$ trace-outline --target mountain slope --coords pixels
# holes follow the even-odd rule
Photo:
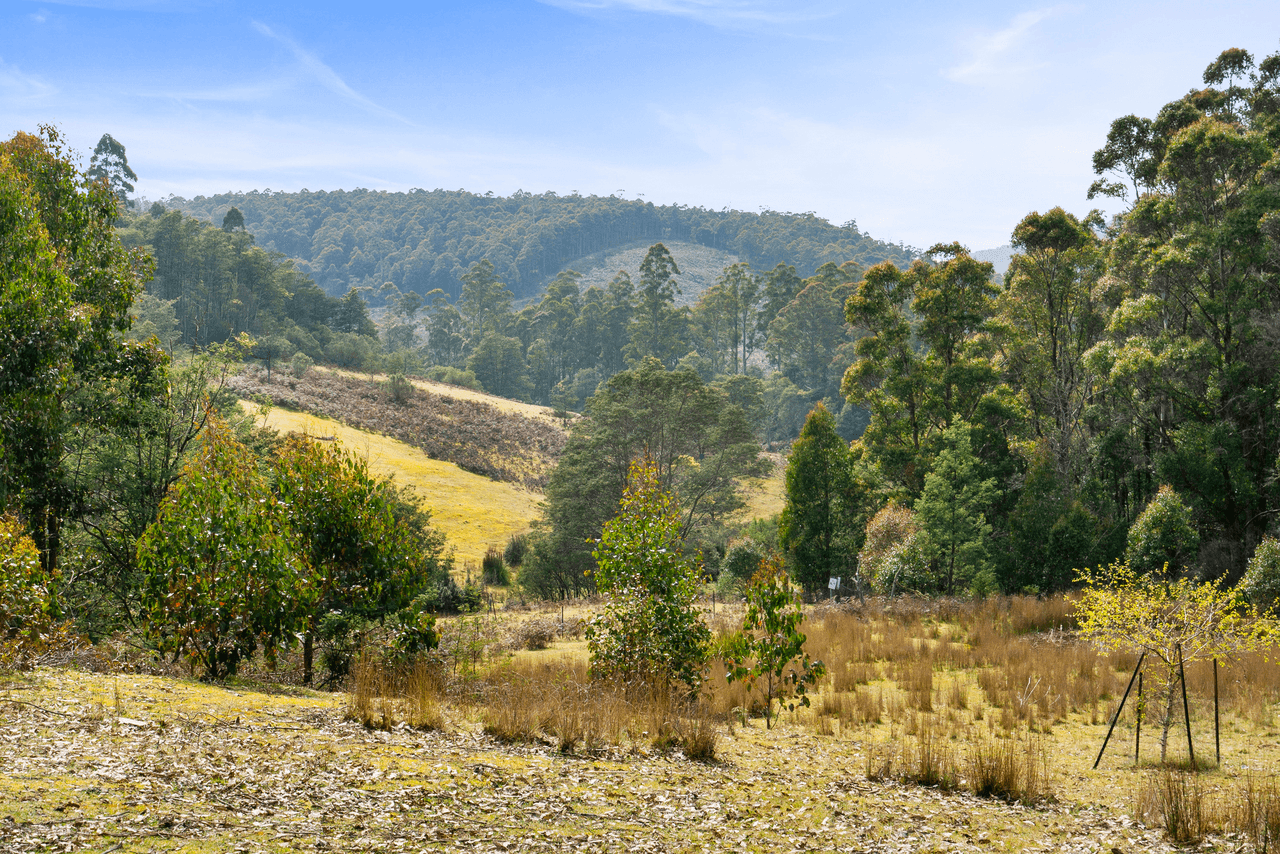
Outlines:
[[[805,277],[823,263],[853,260],[865,266],[884,260],[907,263],[914,250],[873,239],[852,222],[838,227],[811,213],[716,211],[679,205],[661,206],[623,198],[519,193],[507,198],[444,190],[391,193],[359,189],[351,191],[280,193],[229,193],[191,199],[171,197],[162,204],[219,224],[233,205],[243,214],[245,226],[264,248],[285,254],[332,296],[355,286],[380,287],[386,282],[423,294],[437,287],[455,297],[460,291],[460,275],[474,263],[486,257],[519,299],[532,297],[562,269],[575,268],[584,257],[661,241],[684,242],[725,252],[764,270],[780,263],[792,264]]]

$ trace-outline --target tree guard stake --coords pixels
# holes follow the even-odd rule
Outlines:
[[[1097,769],[1115,726],[1122,711],[1136,679],[1138,678],[1141,667],[1145,658],[1146,652],[1144,651],[1140,656],[1122,699],[1113,717],[1105,739],[1093,766],[1093,769]]]
[[[1182,688],[1182,696],[1184,708],[1184,718],[1186,729],[1191,764],[1193,772],[1198,770],[1194,753],[1189,715],[1184,661],[1182,651],[1181,644],[1176,644],[1179,660],[1180,679]]]

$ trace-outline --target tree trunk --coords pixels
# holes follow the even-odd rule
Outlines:
[[[303,643],[303,684],[308,687],[312,686],[313,668],[314,636],[312,626],[308,624],[308,628],[305,633]]]
[[[1170,673],[1166,689],[1166,699],[1161,738],[1161,764],[1163,765],[1166,760],[1168,736],[1172,721],[1174,710],[1175,693],[1174,688],[1176,681]]]

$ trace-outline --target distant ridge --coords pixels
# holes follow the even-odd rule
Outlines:
[[[474,263],[486,257],[519,300],[534,297],[560,270],[577,268],[579,259],[668,241],[707,248],[750,263],[756,270],[767,271],[779,263],[794,265],[801,276],[807,276],[824,263],[854,261],[865,267],[886,260],[905,266],[915,257],[915,249],[871,238],[850,221],[838,227],[812,213],[717,211],[681,205],[659,205],[616,197],[516,193],[509,197],[440,190],[397,193],[359,189],[350,191],[229,193],[191,199],[169,197],[160,204],[218,224],[232,206],[238,209],[260,246],[290,258],[332,296],[354,287],[380,288],[385,282],[424,294],[437,287],[454,297],[461,291],[460,276]]]
[[[1014,251],[1010,245],[975,251],[970,255],[977,260],[993,263],[996,274],[1002,277],[1008,268]]]

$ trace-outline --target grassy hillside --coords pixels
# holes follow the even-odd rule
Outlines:
[[[265,423],[280,432],[300,432],[316,437],[332,437],[348,449],[366,459],[372,471],[413,487],[431,510],[434,523],[443,530],[459,561],[479,563],[488,547],[503,548],[512,534],[526,531],[537,516],[540,495],[514,484],[495,481],[463,470],[454,464],[429,458],[422,450],[388,437],[350,427],[332,419],[278,408],[271,408]],[[257,410],[255,404],[245,403],[246,409]]]
[[[729,252],[682,241],[664,242],[681,271],[677,279],[682,292],[675,297],[678,305],[691,305],[696,303],[701,294],[715,283],[726,267],[742,259]],[[584,274],[580,285],[583,290],[592,286],[606,287],[621,269],[627,271],[634,282],[639,283],[639,268],[649,248],[650,243],[640,243],[629,247],[601,253],[575,261],[573,269]]]
[[[378,379],[312,368],[302,379],[277,370],[271,377],[254,365],[229,381],[228,386],[242,397],[253,399],[266,398],[275,405],[334,419],[363,430],[384,434],[421,449],[432,459],[453,463],[470,473],[540,491],[565,444],[565,429],[538,408],[512,402],[497,404],[492,396],[464,393],[451,387],[421,388],[408,400],[396,402]]]

